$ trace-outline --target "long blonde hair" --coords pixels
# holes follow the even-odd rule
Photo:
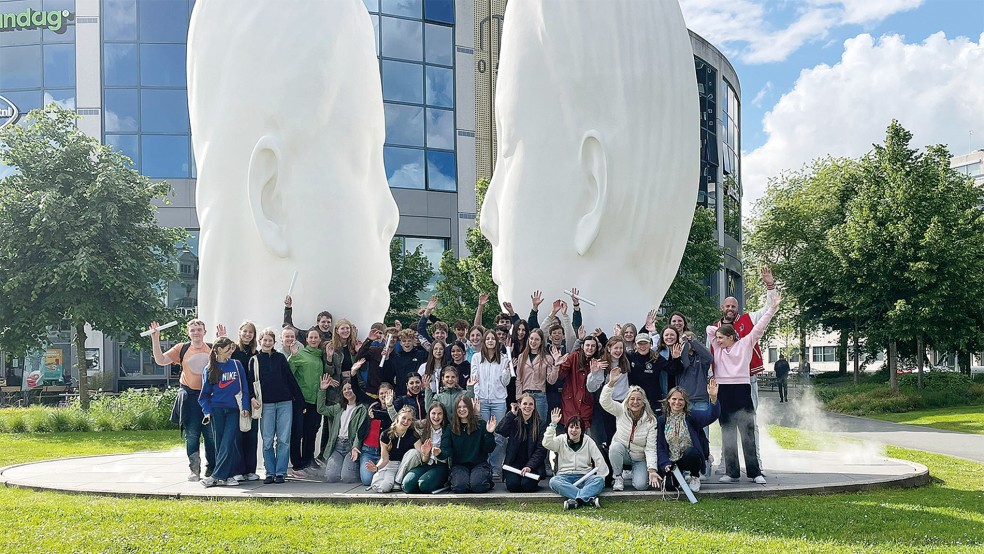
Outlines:
[[[342,318],[337,321],[333,327],[332,342],[335,352],[341,352],[343,348],[348,348],[350,354],[354,356],[357,351],[355,343],[355,327],[349,320]],[[342,339],[338,333],[338,329],[343,325],[348,325],[350,329],[350,333],[348,339]]]

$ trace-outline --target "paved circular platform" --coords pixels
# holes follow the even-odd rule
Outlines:
[[[299,501],[357,502],[375,501],[392,502],[449,502],[482,503],[515,500],[526,502],[555,502],[559,497],[542,484],[540,492],[528,494],[508,493],[501,482],[488,494],[463,494],[410,495],[402,493],[378,494],[350,484],[330,484],[313,480],[288,479],[288,483],[265,485],[260,481],[244,483],[239,486],[205,488],[197,482],[187,482],[187,462],[182,448],[169,451],[71,458],[16,465],[0,470],[0,482],[7,486],[74,493],[129,497],[171,498],[284,499]],[[838,453],[788,450],[770,458],[771,462],[767,465],[768,483],[760,486],[743,477],[737,484],[719,484],[716,475],[703,485],[696,497],[767,497],[856,491],[887,487],[913,487],[929,483],[929,472],[925,466],[911,462],[875,456],[853,459]],[[602,496],[624,500],[657,499],[661,494],[651,491],[632,491],[616,492],[606,489]]]

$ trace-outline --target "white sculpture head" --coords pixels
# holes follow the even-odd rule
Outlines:
[[[550,299],[572,285],[598,304],[597,312],[610,321],[641,320],[648,309],[658,306],[674,277],[686,244],[695,206],[699,171],[699,107],[692,47],[679,6],[672,0],[523,0],[507,4],[496,89],[497,159],[493,178],[482,208],[480,229],[493,245],[493,273],[501,299],[515,301],[540,288]]]
[[[293,292],[296,324],[313,324],[318,311],[327,309],[366,330],[388,310],[390,276],[389,245],[398,224],[399,213],[386,181],[382,155],[385,130],[380,79],[372,22],[361,0],[246,2],[234,0],[209,0],[195,4],[188,38],[188,84],[190,117],[198,175],[196,201],[201,231],[200,240],[199,315],[211,324],[236,325],[245,318],[279,328],[284,300],[294,271],[299,272]]]

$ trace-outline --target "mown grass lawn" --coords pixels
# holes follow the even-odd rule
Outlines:
[[[638,552],[642,551],[721,552],[757,551],[778,552],[981,552],[984,547],[984,465],[933,454],[889,447],[889,455],[927,464],[934,478],[931,485],[917,489],[891,489],[864,493],[751,500],[705,499],[693,507],[683,502],[645,501],[603,501],[603,509],[562,512],[560,503],[527,505],[519,501],[492,506],[341,505],[264,501],[135,500],[6,489],[0,498],[0,550],[12,552],[409,552]],[[0,436],[0,464],[51,457],[170,447],[178,444],[173,431],[101,434]],[[773,435],[786,447],[804,448],[816,442],[794,430],[773,427]]]
[[[980,434],[984,434],[984,405],[977,405],[912,411],[904,413],[894,413],[876,414],[868,417],[893,422],[921,425],[946,430]]]

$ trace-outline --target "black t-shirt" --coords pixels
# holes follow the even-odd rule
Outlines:
[[[458,370],[459,382],[459,387],[464,390],[468,389],[467,388],[467,382],[470,376],[471,365],[469,360],[465,359],[459,364],[449,364]]]
[[[413,448],[418,438],[412,426],[402,437],[395,437],[391,439],[388,431],[381,432],[380,441],[383,444],[390,445],[392,439],[392,446],[389,452],[389,458],[391,462],[397,462],[402,461],[403,456]]]

